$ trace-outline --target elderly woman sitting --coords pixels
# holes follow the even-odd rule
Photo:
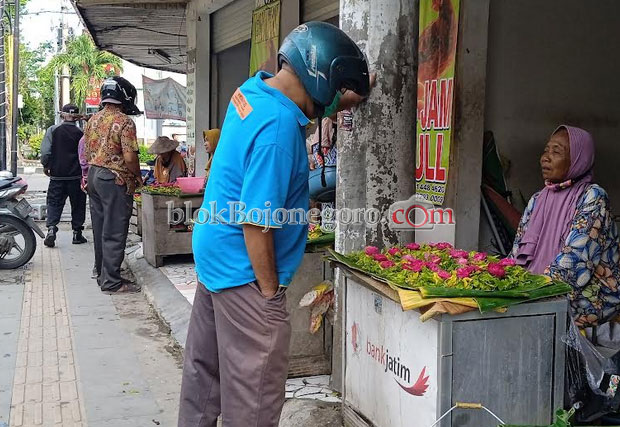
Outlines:
[[[569,297],[572,316],[579,327],[587,327],[605,323],[617,315],[620,310],[620,297],[618,289],[620,278],[620,245],[617,228],[610,212],[608,196],[604,189],[593,182],[594,143],[591,135],[583,129],[562,125],[550,137],[540,161],[545,188],[532,197],[522,217],[513,248],[512,255],[518,264],[537,274],[546,274],[571,285],[573,290]]]
[[[154,173],[155,181],[161,184],[170,183],[174,183],[178,177],[182,177],[186,176],[187,170],[185,162],[181,154],[175,150],[180,143],[167,137],[158,137],[149,149],[149,153],[157,155],[155,162]]]

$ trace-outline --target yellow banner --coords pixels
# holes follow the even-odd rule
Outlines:
[[[280,0],[275,0],[253,11],[250,62],[250,76],[261,70],[269,72],[273,74],[277,71],[277,54],[279,46],[280,18]]]

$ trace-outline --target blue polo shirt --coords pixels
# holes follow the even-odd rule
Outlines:
[[[193,233],[193,250],[198,278],[212,293],[243,285],[256,279],[244,242],[243,223],[250,223],[272,229],[275,249],[275,260],[280,285],[288,285],[302,260],[307,236],[306,214],[308,210],[309,198],[308,180],[309,170],[305,142],[305,128],[309,120],[296,104],[279,91],[267,85],[263,80],[271,75],[261,72],[241,86],[234,94],[228,108],[205,192],[204,202],[196,220]]]

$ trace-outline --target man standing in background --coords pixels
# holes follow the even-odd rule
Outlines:
[[[41,145],[41,161],[46,175],[50,177],[47,195],[47,224],[48,231],[44,241],[45,246],[54,248],[58,227],[67,197],[70,198],[73,235],[73,244],[82,244],[87,242],[82,233],[86,211],[86,195],[81,188],[81,169],[78,154],[78,145],[83,133],[76,124],[80,117],[78,107],[72,104],[66,104],[61,111],[62,123],[48,128]]]
[[[101,88],[102,110],[92,116],[85,127],[85,157],[90,165],[87,179],[90,202],[95,251],[95,275],[102,291],[110,293],[137,292],[139,288],[121,278],[121,265],[124,258],[129,225],[133,204],[133,194],[142,181],[138,153],[135,122],[128,116],[141,114],[135,104],[137,92],[134,86],[123,77],[113,77],[104,81]]]

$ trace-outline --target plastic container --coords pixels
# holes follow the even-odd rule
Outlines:
[[[205,181],[205,177],[180,177],[176,179],[177,186],[181,189],[182,193],[189,194],[196,194],[202,192],[204,188]]]
[[[323,188],[321,180],[321,167],[311,171],[309,175],[309,186],[310,198],[319,202],[333,202],[335,199],[335,193],[337,176],[336,171],[336,166],[327,166],[325,169],[325,177],[327,186]]]

